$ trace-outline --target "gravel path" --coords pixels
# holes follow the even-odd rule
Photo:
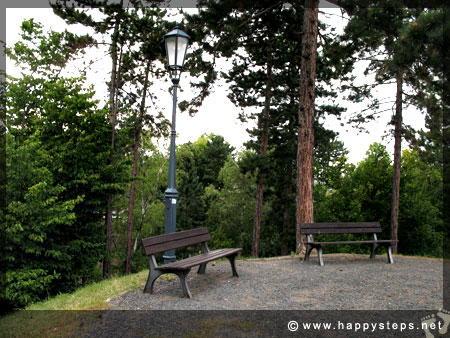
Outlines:
[[[442,276],[442,260],[435,259],[394,256],[394,264],[388,264],[386,255],[378,256],[371,262],[366,255],[340,254],[324,255],[324,266],[320,268],[316,256],[311,256],[310,261],[305,262],[297,258],[285,257],[272,259],[237,261],[238,278],[231,277],[231,269],[227,260],[208,264],[206,274],[199,276],[193,268],[188,277],[188,284],[194,299],[184,298],[177,276],[170,280],[159,278],[155,283],[154,295],[144,294],[141,289],[110,299],[108,309],[113,310],[437,310],[442,308],[443,281]]]
[[[443,283],[442,272],[442,260],[395,256],[393,265],[389,264],[385,255],[370,261],[366,255],[329,254],[324,256],[325,267],[319,267],[316,255],[307,262],[289,257],[261,260],[237,261],[238,278],[231,277],[231,268],[227,261],[208,264],[206,275],[198,275],[192,270],[188,281],[193,299],[183,297],[178,278],[165,279],[160,277],[156,282],[154,295],[142,294],[142,288],[110,299],[108,311],[89,312],[86,316],[80,315],[80,328],[73,337],[93,338],[130,337],[178,337],[183,338],[206,337],[337,337],[341,338],[392,337],[423,338],[425,333],[421,325],[422,321],[437,322],[438,310],[442,308]],[[316,329],[303,326],[307,323],[331,324],[329,328],[320,327]],[[435,328],[428,337],[441,337]],[[297,329],[292,329],[291,323],[298,324]],[[369,310],[392,310],[388,311],[373,311]]]

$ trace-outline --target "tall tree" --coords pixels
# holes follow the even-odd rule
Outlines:
[[[243,3],[238,9],[225,2],[220,4],[214,3],[207,10],[201,11],[198,16],[188,17],[195,36],[199,30],[205,34],[204,25],[200,26],[201,19],[205,20],[216,38],[203,48],[215,57],[222,56],[232,59],[232,69],[220,75],[230,83],[230,100],[242,109],[240,120],[256,120],[257,127],[248,131],[253,139],[245,145],[259,155],[252,159],[253,165],[246,163],[242,166],[257,173],[257,184],[255,210],[253,255],[259,255],[259,244],[261,229],[264,196],[272,185],[266,178],[268,169],[272,160],[270,153],[280,146],[280,161],[285,148],[296,147],[298,138],[292,139],[292,125],[298,127],[299,81],[299,72],[301,56],[301,29],[298,29],[298,23],[303,17],[303,6],[297,2],[292,2],[292,6],[286,8],[280,3]],[[321,61],[320,70],[321,80],[325,83],[339,72],[329,72],[329,64],[337,61],[324,57]],[[339,114],[340,110],[335,107],[325,106],[316,110],[317,116],[324,114]],[[294,156],[286,158],[283,162],[283,167],[290,173],[289,166],[295,166],[295,150]],[[289,217],[289,203],[284,203],[285,213],[285,228],[288,229]],[[285,197],[291,195],[289,180],[284,176]],[[321,96],[332,96],[333,94],[321,87]],[[292,106],[297,106],[294,117]],[[324,37],[324,45],[330,42]],[[201,67],[197,66],[193,69],[197,72]],[[314,127],[320,127],[317,122]]]
[[[207,50],[230,57],[233,50],[243,49],[245,54],[240,55],[235,59],[233,69],[227,74],[222,74],[232,85],[230,99],[242,107],[256,106],[261,107],[261,111],[257,115],[259,133],[256,146],[260,158],[259,162],[265,161],[268,146],[270,123],[271,100],[273,91],[272,84],[272,72],[273,64],[272,57],[275,53],[274,48],[274,35],[279,33],[281,29],[279,24],[281,19],[282,4],[265,2],[251,5],[247,3],[244,8],[236,9],[226,2],[219,5],[215,4],[210,8],[201,12],[197,17],[191,17],[190,20],[193,24],[197,23],[198,18],[203,18],[212,31],[219,35],[217,42]],[[259,247],[263,207],[265,175],[263,166],[258,167],[252,254],[256,258],[259,254]],[[244,87],[251,90],[245,93]],[[215,18],[214,22],[211,17]]]
[[[118,109],[118,91],[120,87],[120,75],[119,68],[121,53],[121,45],[123,45],[123,41],[120,37],[121,22],[125,12],[122,0],[117,4],[108,4],[108,1],[84,0],[76,0],[78,8],[70,7],[65,3],[57,2],[52,5],[54,12],[70,24],[80,23],[92,28],[97,33],[104,33],[111,32],[111,42],[109,46],[109,50],[111,57],[111,71],[109,84],[108,84],[111,133],[110,147],[114,150],[116,146],[116,128]],[[110,259],[112,247],[112,225],[113,221],[112,217],[113,211],[112,207],[114,194],[112,193],[107,196],[107,206],[105,212],[105,232],[106,236],[105,243],[105,253],[103,263],[103,277],[108,279],[111,275],[111,263]],[[97,22],[89,12],[83,9],[78,9],[81,7],[93,8],[97,7],[105,16]],[[114,152],[111,152],[110,164],[114,162]]]
[[[302,222],[313,222],[314,216],[313,193],[313,163],[314,135],[315,88],[316,78],[317,46],[318,24],[318,0],[305,0],[305,6],[303,24],[302,49],[302,58],[300,74],[300,93],[299,116],[298,146],[297,165],[297,198],[296,221],[296,253],[299,254],[305,250],[304,241],[300,233],[300,226]]]
[[[150,61],[148,61],[145,71],[143,88],[142,93],[141,105],[139,109],[135,131],[134,143],[133,148],[133,159],[132,180],[130,190],[129,205],[128,209],[127,234],[127,248],[126,263],[125,274],[131,274],[131,257],[132,237],[133,227],[134,209],[135,197],[136,183],[136,179],[138,172],[139,150],[141,140],[142,126],[142,122],[145,109],[146,96],[149,85]]]
[[[400,32],[400,37],[393,60],[406,66],[404,81],[406,85],[412,87],[414,91],[405,94],[407,100],[424,112],[426,131],[419,131],[418,138],[413,131],[408,130],[405,136],[412,146],[418,149],[421,156],[431,164],[441,168],[443,161],[442,146],[443,136],[443,114],[444,106],[443,93],[445,88],[443,58],[446,54],[443,31],[448,28],[448,24],[444,19],[443,9],[426,9],[417,16],[416,20],[404,25]]]
[[[350,21],[345,29],[344,40],[347,44],[352,40],[354,51],[361,57],[370,62],[365,73],[375,72],[375,84],[367,84],[362,88],[357,88],[355,98],[361,101],[363,97],[369,97],[371,88],[392,82],[396,83],[395,107],[391,122],[394,127],[394,157],[391,212],[391,239],[398,239],[398,220],[400,189],[401,143],[405,128],[403,124],[402,113],[405,103],[405,76],[408,72],[409,65],[400,58],[396,57],[399,51],[399,45],[403,38],[401,33],[405,26],[414,25],[418,16],[423,12],[423,8],[405,8],[403,0],[387,4],[374,1],[367,1],[355,7],[351,7],[352,1],[342,1],[344,8],[347,8],[350,14]],[[379,108],[384,103],[375,98],[368,108],[358,113],[355,120],[359,123],[373,118],[373,116],[380,113]],[[393,246],[393,252],[397,253],[397,242]],[[372,112],[367,114],[368,109]]]
[[[154,60],[159,57],[161,49],[160,44],[154,44],[150,47],[143,34],[148,33],[151,41],[155,42],[161,34],[160,27],[152,19],[152,15],[162,11],[153,9],[147,2],[137,0],[128,2],[128,8],[124,8],[123,0],[118,3],[113,3],[109,1],[83,0],[77,0],[76,4],[84,9],[70,7],[63,3],[53,4],[54,12],[66,20],[69,24],[80,23],[92,28],[95,33],[100,33],[107,42],[111,59],[111,67],[110,80],[107,84],[109,97],[110,121],[112,129],[110,145],[113,150],[110,163],[118,165],[123,161],[125,149],[127,149],[128,141],[118,136],[128,134],[118,124],[124,121],[130,120],[128,113],[134,109],[132,105],[136,103],[136,96],[128,86],[134,87],[140,81],[135,81],[133,74],[137,75],[133,68],[145,67],[145,57]],[[113,221],[113,208],[114,192],[108,196],[105,219],[106,225],[105,256],[103,264],[103,270],[104,278],[109,278],[111,273],[111,260]],[[146,119],[158,130],[162,115]],[[86,11],[84,7],[99,11],[103,15],[98,19],[94,19],[90,11]],[[135,51],[144,45],[140,52]],[[136,136],[132,142],[136,143]],[[129,245],[127,251],[129,251],[131,245]],[[141,54],[145,53],[144,59]],[[132,209],[133,200],[130,205]]]
[[[153,137],[159,137],[164,133],[166,125],[165,120],[162,113],[156,114],[152,114],[147,117],[147,113],[149,108],[146,104],[148,98],[150,98],[152,103],[156,101],[154,95],[150,91],[153,79],[164,73],[157,66],[155,61],[159,60],[163,54],[162,46],[160,40],[166,27],[163,20],[163,15],[166,13],[156,8],[145,8],[135,9],[131,11],[128,19],[130,28],[129,34],[130,46],[127,51],[123,54],[123,59],[128,61],[123,63],[121,72],[123,80],[128,80],[136,89],[126,94],[125,99],[127,106],[136,111],[133,117],[134,140],[132,148],[133,160],[129,199],[127,229],[127,250],[125,269],[125,274],[130,274],[131,270],[131,255],[136,184],[136,179],[138,174],[139,152],[142,132],[145,127],[150,128]]]

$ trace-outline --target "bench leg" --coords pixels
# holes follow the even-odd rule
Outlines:
[[[184,270],[182,271],[175,271],[174,274],[175,272],[178,276],[180,280],[181,285],[183,290],[183,294],[188,297],[191,298],[192,298],[192,296],[187,284],[187,275],[189,274],[190,270]]]
[[[309,260],[310,255],[311,251],[315,248],[311,245],[308,245],[307,243],[307,249],[305,253],[305,257],[304,259],[305,261]]]
[[[386,250],[387,254],[388,262],[391,264],[393,264],[392,251],[392,246],[390,243],[386,244],[377,244],[375,243],[373,247],[372,252],[370,258],[371,259],[375,258],[377,248],[381,246],[384,246]]]
[[[162,275],[162,272],[157,270],[151,269],[143,292],[152,294],[153,293],[153,289],[154,283],[158,277]]]
[[[235,263],[235,259],[236,255],[232,255],[227,257],[230,262],[232,270],[232,273],[234,277],[239,277],[237,272],[236,270]]]
[[[201,264],[198,269],[198,272],[196,273],[201,274],[205,274],[206,270],[206,267],[207,263],[203,264]]]
[[[324,266],[322,254],[322,246],[318,246],[317,248],[319,261],[320,266]]]
[[[370,259],[374,259],[376,255],[376,251],[379,246],[379,244],[374,243],[373,246],[372,251],[370,257]]]
[[[393,264],[392,251],[392,245],[390,244],[388,244],[386,248],[387,250],[388,262],[391,264]]]

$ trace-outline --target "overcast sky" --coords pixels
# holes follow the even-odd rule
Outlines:
[[[235,107],[227,98],[227,91],[228,87],[226,83],[218,83],[214,88],[213,93],[205,100],[203,105],[195,116],[191,117],[186,113],[178,112],[176,126],[178,144],[197,140],[203,133],[212,133],[221,135],[238,150],[242,148],[242,143],[248,140],[247,128],[252,127],[238,121],[237,117],[240,108]],[[388,128],[387,124],[391,117],[391,112],[385,112],[379,120],[366,125],[368,133],[360,133],[354,128],[348,124],[340,125],[349,115],[366,107],[341,101],[341,105],[349,109],[341,122],[332,117],[326,118],[325,125],[329,128],[339,132],[339,138],[350,152],[349,156],[351,162],[356,164],[363,159],[370,144],[374,142],[380,142],[386,145],[389,153],[393,154],[393,142],[391,137],[382,141],[382,137]],[[6,8],[6,40],[8,47],[20,39],[20,24],[25,19],[33,18],[44,25],[44,32],[49,29],[60,31],[67,29],[80,34],[84,34],[82,25],[72,26],[67,26],[64,21],[47,8]],[[97,92],[96,98],[102,100],[106,98],[106,87],[103,81],[109,77],[110,61],[106,60],[100,51],[94,50],[87,56],[97,61],[92,69],[88,74],[88,81],[94,85]],[[171,120],[172,98],[169,91],[171,81],[158,83],[159,102],[157,103],[159,110],[163,111],[167,118]],[[341,10],[329,8],[320,10],[333,14],[328,17],[321,13],[319,18],[340,29],[345,25],[345,19],[341,18]],[[404,109],[404,123],[409,124],[416,128],[423,127],[423,116],[412,107]],[[187,74],[183,73],[180,82],[179,100],[189,100],[192,94],[189,85],[189,79]],[[392,97],[395,93],[395,84],[380,89],[378,95],[382,98]],[[18,75],[13,63],[7,60],[6,68],[9,75]],[[362,74],[363,68],[362,64],[358,81],[363,82],[367,80]],[[227,66],[223,62],[222,67]]]

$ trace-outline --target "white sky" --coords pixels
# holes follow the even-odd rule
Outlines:
[[[237,118],[240,108],[235,107],[227,98],[227,91],[228,85],[224,83],[218,83],[210,96],[206,99],[196,115],[192,118],[186,113],[177,112],[176,130],[177,134],[177,144],[197,140],[203,133],[212,133],[221,135],[233,146],[238,150],[243,149],[242,144],[249,139],[246,129],[252,127],[247,124],[242,124]],[[387,129],[387,125],[392,115],[385,111],[378,121],[366,124],[366,128],[370,133],[359,133],[350,124],[340,125],[351,113],[366,108],[356,104],[351,104],[341,101],[340,104],[348,108],[341,122],[332,117],[326,117],[325,126],[339,132],[339,139],[344,142],[345,146],[349,151],[350,162],[357,163],[365,157],[365,153],[373,142],[380,142],[386,145],[389,152],[393,154],[393,141],[390,137],[382,142],[382,137]],[[44,32],[50,29],[57,31],[61,31],[65,29],[81,34],[87,33],[86,29],[80,25],[67,26],[63,20],[54,14],[51,9],[43,8],[6,8],[6,42],[9,47],[20,39],[20,25],[23,20],[33,18],[44,25]],[[103,81],[109,77],[110,63],[99,51],[92,50],[87,56],[98,60],[88,75],[88,81],[94,84],[97,94],[96,98],[101,100],[106,98],[106,87]],[[172,97],[169,91],[171,81],[158,83],[159,108],[170,121],[172,111]],[[416,128],[423,128],[424,118],[414,107],[408,107],[403,110],[404,123],[409,124]],[[340,9],[324,8],[320,10],[335,14],[327,18],[328,23],[338,28],[342,28],[345,23],[345,19],[340,18],[341,14]],[[190,100],[192,93],[189,87],[188,75],[183,73],[180,82],[179,100]],[[385,98],[395,96],[395,84],[379,90],[378,97]],[[17,70],[12,62],[7,60],[6,67],[8,75],[18,75]],[[358,81],[366,81],[362,74]],[[327,19],[321,13],[321,20]],[[360,69],[361,74],[364,69]]]

